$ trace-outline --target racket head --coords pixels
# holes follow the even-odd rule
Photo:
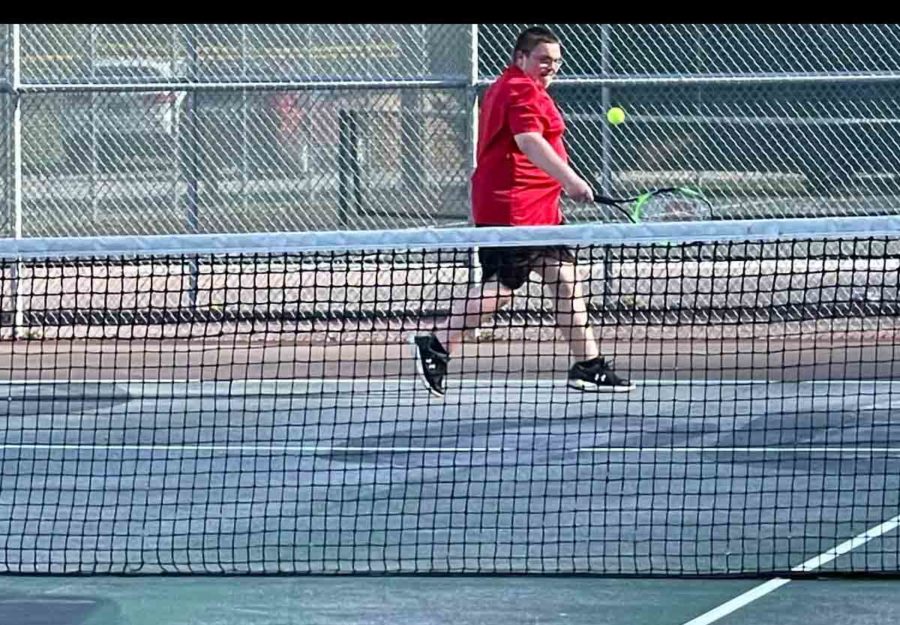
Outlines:
[[[630,218],[634,223],[649,222],[695,221],[712,219],[712,205],[699,190],[688,187],[674,188],[647,192],[637,197],[630,207]]]

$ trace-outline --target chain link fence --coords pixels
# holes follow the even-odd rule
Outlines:
[[[141,81],[160,83],[180,83],[187,79],[199,83],[246,83],[247,88],[257,83],[337,81],[379,82],[412,81],[441,77],[465,77],[470,59],[470,25],[396,24],[137,25],[103,24],[95,25],[23,25],[21,35],[23,84],[81,85]],[[158,70],[154,76],[147,76],[149,66]]]
[[[900,210],[900,119],[896,116],[900,68],[900,28],[895,25],[574,25],[549,25],[562,37],[565,62],[553,92],[567,118],[572,160],[608,194],[629,195],[654,187],[693,183],[703,189],[716,206],[716,219],[892,214]],[[526,24],[499,24],[479,27],[479,75],[486,82],[507,63],[509,43]],[[627,123],[614,129],[605,122],[605,111],[614,104],[628,111]]]
[[[8,236],[14,233],[14,226],[13,221],[14,215],[12,194],[13,168],[13,116],[12,96],[13,90],[12,83],[13,73],[11,53],[12,27],[8,25],[0,25],[0,129],[0,194],[0,236]]]
[[[900,205],[900,178],[900,122],[897,118],[900,92],[893,84],[796,84],[780,85],[776,91],[771,85],[741,84],[700,87],[685,85],[616,86],[608,88],[572,85],[557,90],[557,98],[566,108],[573,159],[583,172],[599,182],[610,193],[629,196],[652,187],[691,184],[698,186],[713,200],[717,219],[737,218],[880,214],[894,212]],[[609,129],[599,102],[606,100],[630,111],[627,125]],[[608,150],[598,149],[597,136],[608,135]]]
[[[440,218],[443,210],[455,220],[467,202],[466,189],[464,92],[444,89],[378,90],[158,92],[154,93],[78,92],[35,95],[22,99],[24,215],[42,217],[25,221],[25,236],[53,236],[59,233],[83,234],[139,231],[145,233],[255,231],[368,228],[384,223],[414,225]],[[178,109],[190,107],[191,116],[179,115]]]
[[[797,74],[831,75],[835,78],[852,73],[895,73],[900,71],[900,27],[888,24],[672,24],[662,25],[640,24],[548,24],[561,38],[565,60],[561,80],[575,80],[605,75],[626,78],[667,77],[757,76],[767,74],[790,81]],[[520,31],[532,24],[494,24],[479,26],[479,76],[488,79],[498,74],[507,63],[512,42]]]
[[[45,236],[394,228],[458,224],[468,219],[476,99],[508,62],[512,43],[524,24],[230,25],[106,25],[22,25],[16,38],[10,25],[0,29],[0,51],[5,87],[0,95],[2,234],[13,235],[15,188],[21,191],[22,236]],[[627,195],[653,187],[687,183],[701,186],[716,207],[715,218],[881,214],[897,212],[900,205],[900,107],[900,25],[652,25],[550,24],[563,40],[564,65],[552,93],[566,116],[570,154],[576,167],[608,195]],[[21,121],[21,180],[15,179],[13,111],[17,97]],[[605,111],[614,104],[627,110],[627,123],[614,128],[605,123]],[[597,219],[590,211],[579,211],[573,220]]]

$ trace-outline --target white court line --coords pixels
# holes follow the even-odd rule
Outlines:
[[[857,407],[858,410],[885,410],[897,408],[900,408],[900,399],[896,399],[898,400],[893,400],[886,403],[885,402],[863,405]]]
[[[900,514],[838,545],[792,568],[792,572],[810,572],[816,570],[840,556],[900,526]],[[788,578],[774,578],[685,623],[684,625],[708,625],[787,584],[792,580]]]
[[[1,444],[0,449],[21,450],[84,450],[89,451],[106,450],[173,451],[210,451],[243,452],[266,451],[305,452],[339,451],[356,452],[481,452],[516,451],[516,448],[490,447],[477,448],[471,447],[371,447],[280,445],[180,445],[128,444],[111,445],[79,444],[28,444]],[[840,455],[851,455],[881,453],[900,453],[900,447],[835,447],[630,447],[578,448],[576,452],[593,453],[703,453],[709,452],[722,453],[816,453]]]
[[[882,379],[856,380],[856,379],[826,379],[822,380],[808,380],[800,381],[801,384],[877,384],[900,384],[900,380]]]
[[[0,449],[20,450],[107,451],[172,451],[181,452],[204,451],[244,452],[271,451],[294,452],[470,452],[513,451],[509,449],[488,447],[483,448],[405,447],[365,447],[274,445],[149,445],[134,444],[110,445],[53,444],[2,444]]]
[[[491,385],[514,386],[534,385],[541,386],[567,386],[567,380],[556,378],[506,378],[499,372],[492,372],[480,376],[472,377],[459,377],[447,381],[448,386],[472,386]],[[235,380],[234,383],[300,383],[323,384],[354,384],[387,383],[416,385],[417,381],[404,376],[387,378],[301,378],[293,380]],[[650,379],[634,380],[635,384],[642,386],[675,385],[727,385],[780,384],[785,383],[780,381],[755,379],[695,379],[689,380],[667,379]],[[206,383],[228,383],[228,381],[210,381]],[[143,381],[135,381],[137,385]]]
[[[130,385],[185,384],[201,385],[206,384],[224,385],[271,384],[281,385],[288,384],[326,384],[349,385],[390,384],[416,385],[416,380],[408,376],[399,377],[321,378],[251,378],[224,380],[186,379],[70,379],[48,380],[0,380],[0,386],[58,385],[63,384],[126,384]],[[781,380],[729,378],[725,379],[710,379],[704,378],[690,379],[648,378],[635,380],[635,384],[648,386],[663,385],[746,385],[777,384],[790,385],[794,384],[809,385],[825,384],[830,385],[863,384],[883,385],[900,385],[900,380],[869,379],[859,380]],[[495,372],[472,378],[456,378],[447,382],[458,385],[477,385],[498,384],[510,386],[521,385],[545,385],[549,386],[566,385],[566,380],[549,378],[504,378],[499,373]]]
[[[777,453],[816,453],[840,455],[855,454],[884,453],[888,454],[895,453],[900,454],[900,447],[849,447],[833,446],[811,447],[805,447],[601,447],[579,448],[577,452],[592,453],[708,453],[758,453],[762,454]]]
[[[55,606],[61,604],[71,604],[75,605],[86,604],[96,604],[96,601],[87,599],[69,599],[43,596],[41,599],[27,598],[0,599],[0,604],[22,604],[31,605],[36,601],[40,601],[50,606]]]

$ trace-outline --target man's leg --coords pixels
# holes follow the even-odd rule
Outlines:
[[[513,291],[493,279],[488,282],[472,287],[465,298],[454,300],[448,320],[439,328],[435,330],[434,335],[444,347],[449,355],[453,355],[459,351],[466,331],[477,328],[488,318],[500,308],[512,300]]]
[[[432,333],[412,337],[413,352],[419,377],[432,395],[443,396],[445,387],[444,381],[450,356],[459,351],[465,331],[479,327],[483,320],[509,301],[515,289],[528,278],[528,256],[510,249],[479,248],[479,258],[484,278],[483,283],[471,288],[464,299],[452,301],[449,319]]]
[[[549,290],[553,299],[557,326],[565,338],[576,361],[586,361],[596,359],[599,355],[597,341],[589,320],[586,301],[583,294],[583,288],[578,278],[575,263],[563,261],[552,254],[538,258],[534,269],[541,275],[545,288]]]
[[[567,342],[576,361],[569,370],[569,386],[581,390],[599,392],[614,392],[631,390],[635,387],[629,380],[619,377],[611,368],[611,363],[600,357],[596,338],[591,326],[587,310],[587,304],[574,262],[570,261],[565,254],[550,252],[536,260],[535,269],[541,276],[554,301],[557,325]]]
[[[465,298],[453,302],[448,320],[432,333],[412,337],[411,341],[418,374],[420,378],[431,393],[436,396],[443,396],[445,389],[444,381],[450,356],[459,351],[465,331],[479,326],[484,319],[510,300],[513,291],[494,280],[472,287]]]

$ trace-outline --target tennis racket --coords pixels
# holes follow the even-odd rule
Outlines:
[[[712,206],[699,190],[689,187],[668,187],[648,191],[632,197],[614,198],[595,196],[595,203],[613,207],[633,223],[651,222],[704,220],[712,217]]]

